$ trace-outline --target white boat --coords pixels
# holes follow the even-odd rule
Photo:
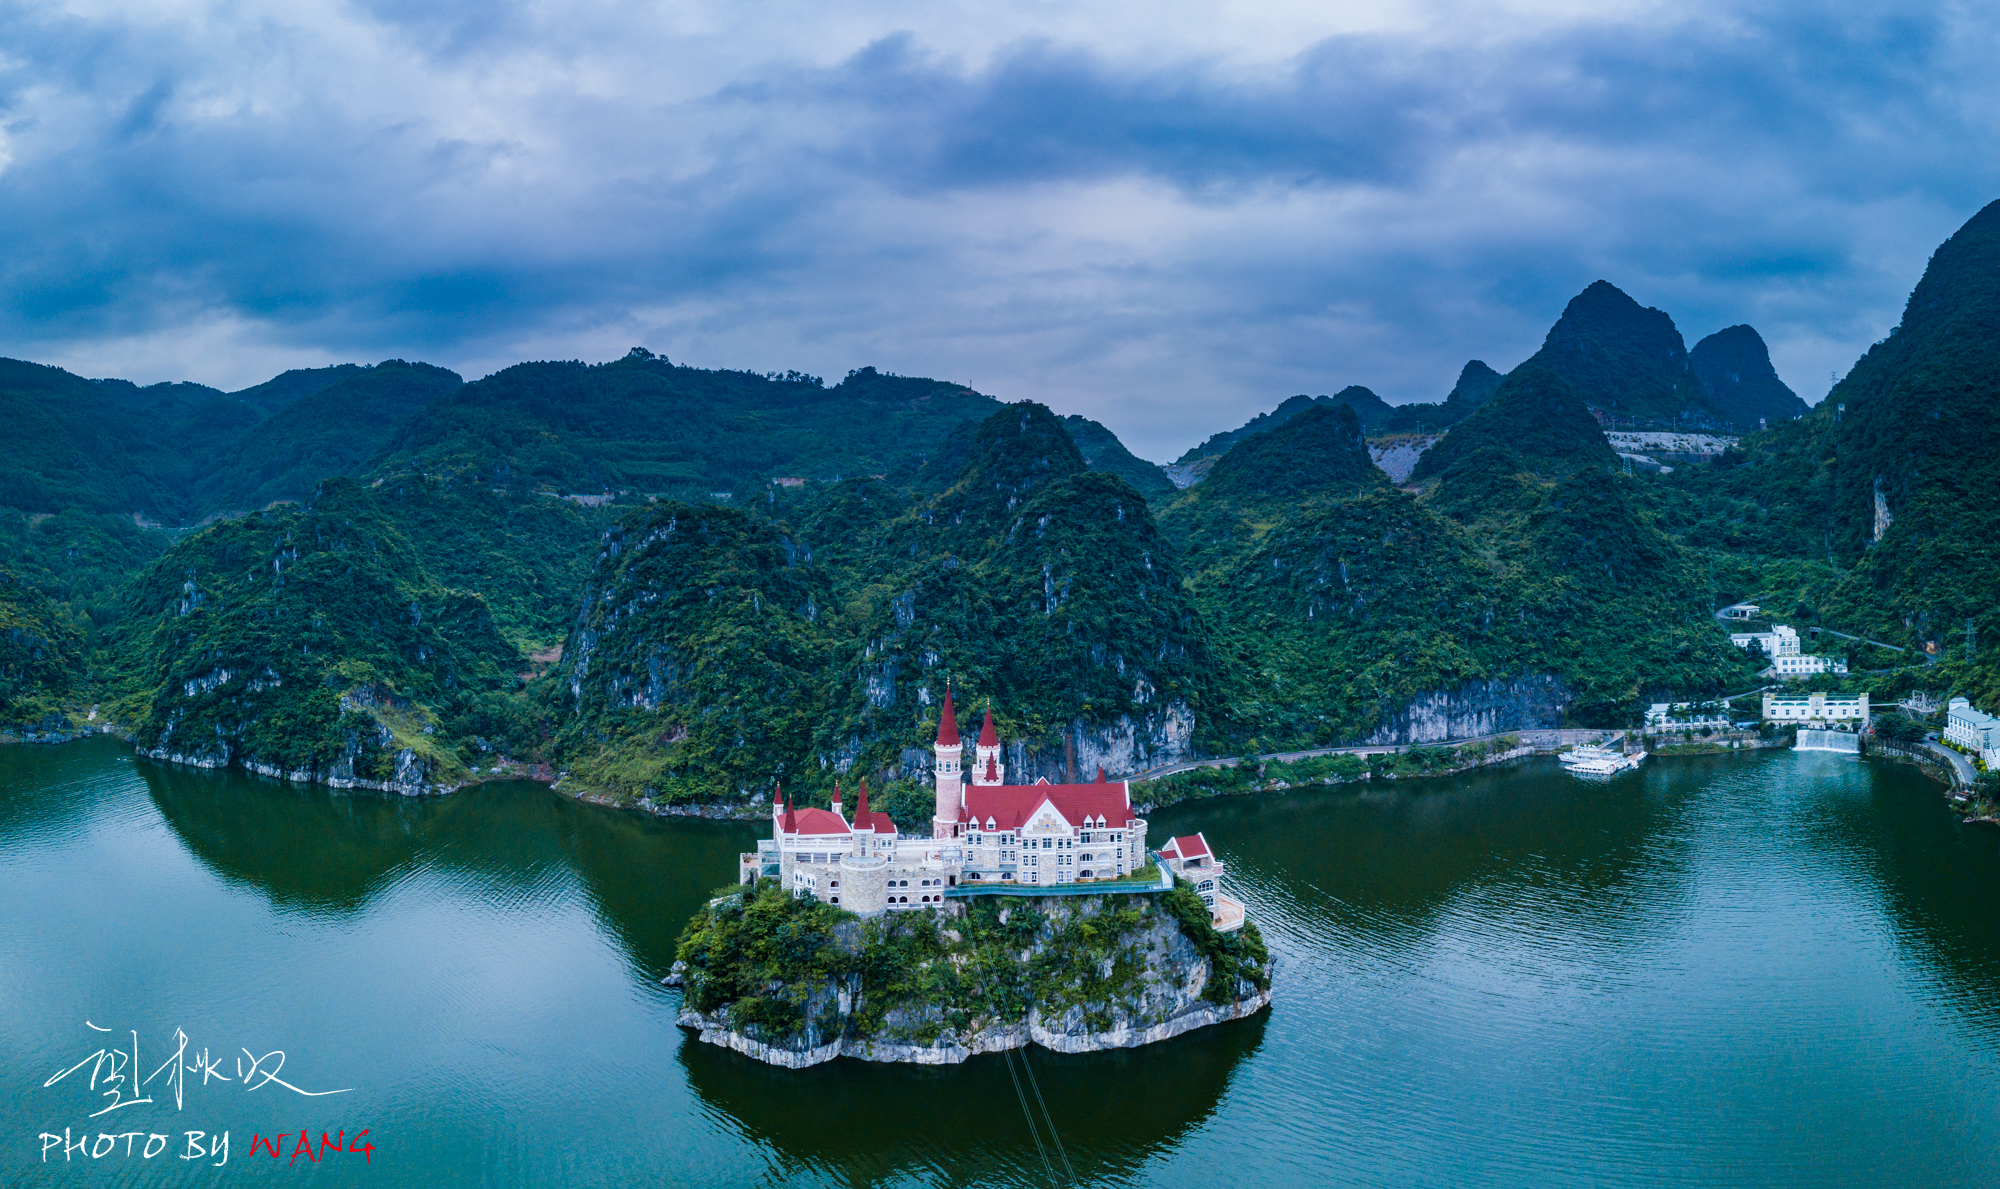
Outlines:
[[[1560,753],[1559,759],[1564,769],[1576,776],[1610,776],[1637,768],[1645,759],[1645,752],[1639,751],[1630,754],[1597,745],[1579,745],[1566,752]]]

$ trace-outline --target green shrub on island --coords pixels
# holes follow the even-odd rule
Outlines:
[[[946,917],[931,911],[897,913],[866,921],[810,898],[795,898],[768,878],[746,892],[706,904],[688,923],[678,943],[676,968],[688,1007],[766,1043],[792,1043],[809,1033],[816,1044],[852,1039],[931,1045],[944,1035],[1024,1022],[1031,1008],[1048,1018],[1079,1012],[1086,1027],[1102,1031],[1140,1008],[1163,924],[1210,964],[1201,997],[1216,1005],[1236,1001],[1244,986],[1269,990],[1270,956],[1252,922],[1230,934],[1217,933],[1200,898],[1184,883],[1166,893],[1038,900],[1003,897],[973,898],[962,916]],[[849,997],[845,1015],[833,1006],[835,984]]]

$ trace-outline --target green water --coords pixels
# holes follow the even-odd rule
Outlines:
[[[1031,1057],[1077,1179],[1093,1185],[1992,1185],[2000,1182],[2000,833],[1959,826],[1914,772],[1821,753],[1660,761],[1607,787],[1575,783],[1547,763],[1383,790],[1329,790],[1197,804],[1154,815],[1155,835],[1205,829],[1279,959],[1273,1010],[1132,1053]],[[493,786],[430,802],[346,794],[152,765],[110,740],[0,753],[0,1184],[633,1185],[1048,1185],[1000,1059],[936,1070],[837,1062],[800,1073],[770,1069],[692,1041],[673,1024],[677,995],[660,986],[679,926],[755,835],[747,826],[645,819],[563,801],[535,786]],[[163,1063],[177,1027],[232,1080],[188,1083],[95,1119],[90,1065],[49,1087],[46,1078],[138,1030],[142,1073]],[[366,1128],[373,1155],[250,1156],[252,1137]],[[46,1155],[38,1134],[171,1133],[162,1155]],[[235,1080],[242,1051],[286,1053],[281,1078],[320,1097]],[[184,1132],[228,1130],[229,1164],[181,1160]]]

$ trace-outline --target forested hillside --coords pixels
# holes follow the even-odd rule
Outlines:
[[[734,798],[779,775],[802,796],[822,800],[842,774],[911,775],[906,757],[926,747],[933,708],[951,682],[965,705],[991,702],[1011,737],[1048,750],[1041,763],[1088,765],[1115,751],[1126,764],[1156,752],[1185,753],[1196,715],[1213,713],[1212,664],[1171,550],[1153,528],[1145,498],[1117,476],[1090,472],[1058,417],[1025,402],[993,413],[973,433],[955,482],[934,496],[901,507],[865,479],[743,510],[669,503],[634,513],[607,537],[557,676],[570,722],[561,739],[562,757],[585,781],[622,795],[673,799]]]
[[[1995,411],[2000,402],[2000,205],[1981,212],[1937,252],[1896,329],[1803,417],[1753,328],[1728,327],[1686,351],[1671,319],[1599,281],[1570,302],[1535,356],[1505,375],[1473,360],[1442,403],[1389,407],[1365,387],[1291,400],[1188,451],[1169,480],[1097,422],[945,382],[857,370],[839,381],[680,367],[642,350],[606,364],[525,363],[476,381],[404,361],[297,371],[234,394],[187,384],[137,386],[0,361],[0,410],[26,429],[0,446],[0,727],[81,725],[88,706],[168,755],[397,786],[449,784],[506,756],[558,765],[576,790],[652,805],[762,797],[777,777],[806,801],[863,777],[906,826],[926,820],[920,777],[943,688],[1000,718],[1012,780],[1128,771],[1188,756],[1366,740],[1423,740],[1546,724],[1631,724],[1649,701],[1736,692],[1758,682],[1710,612],[1742,598],[1787,621],[1881,641],[1904,652],[1829,635],[1817,644],[1852,660],[1852,688],[1962,692],[2000,706]],[[1709,462],[1629,475],[1604,437],[1604,424],[1739,427],[1766,422]],[[1370,461],[1371,434],[1430,445],[1400,489]]]

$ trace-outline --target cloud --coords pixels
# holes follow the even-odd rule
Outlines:
[[[1930,249],[2000,189],[1991,62],[2000,19],[1968,8],[1638,7],[1619,13],[1420,6],[1314,11],[1271,6],[1226,22],[1198,5],[1126,6],[1079,14],[1028,5],[271,4],[14,8],[0,17],[0,194],[0,350],[106,375],[114,366],[232,386],[261,380],[279,361],[410,356],[476,375],[524,357],[607,357],[639,342],[690,363],[839,373],[865,363],[1045,400],[1104,419],[1142,453],[1162,458],[1289,395],[1364,383],[1392,400],[1438,399],[1469,356],[1505,369],[1532,351],[1568,297],[1599,276],[1672,313],[1689,339],[1746,320],[1769,339],[1782,373],[1810,400],[1893,322]]]

